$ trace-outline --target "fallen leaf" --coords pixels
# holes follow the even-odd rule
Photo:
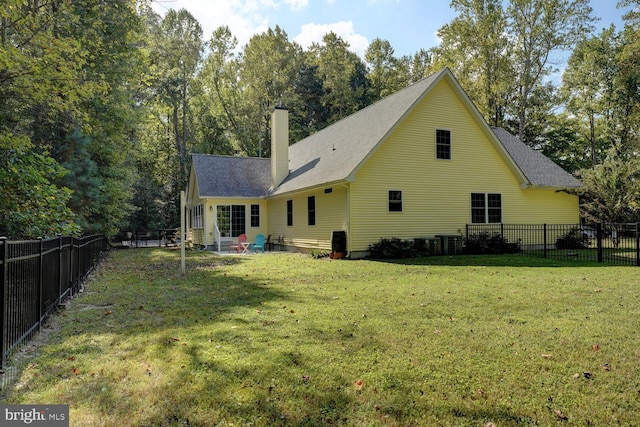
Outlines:
[[[602,369],[605,371],[610,371],[610,365],[607,363],[606,363],[602,365]]]
[[[105,316],[111,315],[112,313],[112,311],[110,310],[106,310],[104,313]]]
[[[546,359],[552,359],[553,355],[549,354],[542,354],[541,356]]]
[[[75,366],[72,370],[72,371],[74,375],[78,375],[79,373],[79,371]]]
[[[75,356],[70,356],[66,359],[70,361],[71,361],[75,360]]]
[[[310,380],[310,376],[306,375],[305,374],[302,378],[302,380],[306,382]]]
[[[362,389],[364,384],[363,380],[355,380],[353,384],[356,389],[360,390]]]
[[[564,414],[559,410],[554,410],[554,413],[559,419],[564,420],[568,420],[569,418],[568,416]]]
[[[177,337],[175,337],[174,336],[173,341],[181,341],[181,338]]]
[[[592,344],[592,350],[594,351],[598,351],[600,348],[598,344],[594,344],[593,346]]]

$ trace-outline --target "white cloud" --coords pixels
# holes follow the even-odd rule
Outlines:
[[[349,43],[350,49],[361,57],[364,57],[364,53],[369,44],[367,38],[360,34],[356,33],[353,26],[353,22],[349,21],[341,21],[336,23],[326,24],[318,24],[312,23],[306,24],[301,27],[301,33],[293,40],[306,49],[313,43],[321,43],[324,35],[330,32],[334,33]]]
[[[270,24],[266,14],[283,6],[295,10],[302,10],[308,6],[308,0],[171,0],[157,0],[152,2],[153,9],[162,16],[170,9],[178,10],[183,8],[187,10],[196,18],[203,28],[203,39],[208,42],[214,30],[223,25],[228,26],[234,36],[238,39],[239,47],[244,46],[254,34],[265,32],[269,28]]]
[[[270,26],[274,27],[276,23],[269,22],[268,13],[284,8],[296,11],[303,10],[309,6],[309,0],[166,0],[157,0],[152,2],[152,8],[163,17],[169,8],[177,10],[183,8],[188,10],[198,21],[203,29],[203,40],[208,41],[211,37],[213,31],[222,25],[228,26],[233,34],[238,40],[238,47],[243,48],[253,35],[266,31]],[[349,43],[350,49],[363,58],[369,43],[366,37],[355,32],[353,21],[342,21],[329,24],[319,24],[311,23],[302,25],[300,34],[293,39],[306,49],[314,42],[320,43],[324,35],[332,31]]]
[[[308,0],[284,0],[284,3],[290,6],[292,10],[302,10],[308,7]]]

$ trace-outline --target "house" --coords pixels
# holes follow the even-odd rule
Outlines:
[[[288,110],[276,107],[272,115],[272,158],[247,158],[194,154],[187,192],[187,205],[190,215],[190,231],[194,244],[218,248],[243,232],[251,239],[258,234],[284,237],[287,248],[301,250],[314,248],[330,250],[335,230],[346,232],[346,251],[353,257],[365,256],[370,245],[385,237],[410,238],[443,235],[461,235],[467,223],[541,224],[546,223],[577,223],[579,219],[578,197],[565,191],[582,187],[580,181],[503,129],[489,127],[448,68],[444,69],[371,105],[292,145],[288,146]]]

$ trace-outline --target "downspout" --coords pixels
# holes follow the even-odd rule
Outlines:
[[[347,237],[347,252],[346,257],[350,256],[351,241],[350,224],[350,186],[342,182],[340,185],[346,189],[346,225],[347,231],[346,229]]]

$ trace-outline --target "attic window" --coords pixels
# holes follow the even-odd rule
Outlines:
[[[328,194],[332,193],[332,190],[334,189],[330,188],[325,188],[324,190],[324,194]]]
[[[403,212],[402,199],[402,191],[396,190],[389,190],[388,195],[388,212]]]
[[[436,129],[436,158],[450,160],[451,158],[451,130]]]

